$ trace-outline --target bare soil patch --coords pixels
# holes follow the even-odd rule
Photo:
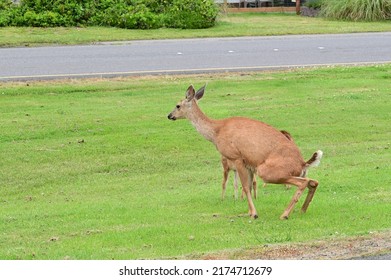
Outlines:
[[[239,260],[254,259],[283,260],[329,260],[348,259],[367,258],[370,256],[383,255],[387,255],[386,260],[391,252],[391,231],[385,231],[387,232],[372,233],[366,236],[332,239],[319,241],[300,243],[273,245],[265,245],[261,247],[256,247],[249,249],[231,251],[225,251],[206,254],[198,257],[198,259],[213,259],[217,260],[224,259],[235,259]]]

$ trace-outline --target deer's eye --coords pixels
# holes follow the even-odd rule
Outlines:
[[[180,105],[176,105],[176,108],[179,109],[180,109]]]

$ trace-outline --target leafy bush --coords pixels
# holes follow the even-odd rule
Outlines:
[[[391,19],[391,0],[329,0],[323,1],[322,8],[322,15],[329,18],[339,19],[343,20],[364,21],[374,21]]]
[[[143,4],[139,5],[130,7],[127,13],[123,14],[121,17],[121,21],[119,27],[131,29],[152,29],[162,27],[163,25],[162,17],[152,12]]]
[[[3,10],[9,9],[11,7],[12,3],[12,1],[10,0],[0,0],[0,11]]]
[[[25,23],[29,26],[38,27],[61,26],[62,24],[62,18],[58,13],[50,11],[47,11],[39,13],[38,14],[33,11],[27,11],[23,16],[23,23]]]
[[[91,9],[90,15],[88,23],[90,25],[94,25],[113,26],[118,27],[121,21],[121,17],[128,12],[128,6],[126,2],[123,1],[108,0],[104,1],[97,1],[97,3],[91,5],[90,9]]]
[[[0,27],[8,26],[11,23],[12,19],[14,16],[13,8],[14,8],[11,0],[0,0]]]
[[[65,1],[61,0],[22,0],[20,5],[13,5],[10,0],[0,0],[0,26],[37,26],[41,27],[60,26],[71,26],[98,25],[137,29],[148,29],[164,27],[183,28],[206,28],[214,25],[218,10],[216,5],[213,0],[84,0],[69,0]]]
[[[215,20],[218,13],[218,9],[216,5],[212,1],[204,0],[174,0],[172,5],[167,12],[166,23],[167,27],[173,27],[187,29],[193,29],[208,28],[214,25]]]

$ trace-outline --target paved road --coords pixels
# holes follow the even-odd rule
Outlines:
[[[0,48],[0,80],[16,80],[45,79],[71,77],[107,77],[124,75],[162,74],[261,70],[266,69],[321,65],[342,64],[359,64],[391,62],[391,32],[384,33],[373,33],[330,35],[303,35],[260,37],[198,39],[174,40],[139,41],[116,43],[106,43],[95,45],[42,47],[32,48]]]

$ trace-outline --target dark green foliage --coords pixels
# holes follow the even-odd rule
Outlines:
[[[10,0],[0,0],[0,26],[28,26],[43,27],[66,26],[83,26],[88,25],[109,26],[133,29],[150,29],[164,27],[183,28],[187,29],[202,28],[207,28],[214,25],[218,10],[216,5],[213,0],[98,0],[88,0],[84,1],[78,0],[22,0],[19,5],[14,5]]]
[[[212,1],[198,0],[173,0],[173,5],[171,5],[167,12],[167,17],[166,21],[168,27],[173,27],[186,29],[205,28],[213,26],[218,11],[216,6]]]
[[[141,5],[131,6],[127,12],[121,15],[119,25],[119,27],[123,28],[134,29],[151,29],[158,28],[163,26],[162,16],[152,12],[148,7],[143,4],[139,4]]]
[[[11,22],[11,21],[14,16],[14,5],[13,5],[11,0],[0,0],[0,27],[8,26]]]
[[[7,9],[12,5],[12,1],[10,0],[0,0],[0,11],[6,9]]]

